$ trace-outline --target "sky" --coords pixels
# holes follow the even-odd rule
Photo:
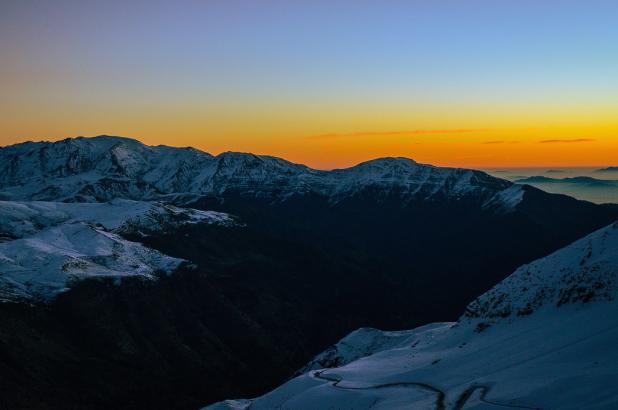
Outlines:
[[[380,156],[405,156],[428,164],[474,167],[589,166],[618,164],[618,1],[522,0],[295,1],[125,0],[0,0],[0,146],[28,140],[56,140],[74,136],[123,135],[154,145],[193,146],[214,154],[229,150],[275,155],[321,168],[342,167]]]

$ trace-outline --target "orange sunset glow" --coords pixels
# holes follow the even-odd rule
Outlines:
[[[116,2],[91,8],[69,0],[66,7],[2,5],[0,11],[0,35],[7,40],[0,48],[0,144],[5,145],[31,140],[57,140],[73,136],[118,135],[139,139],[145,143],[195,147],[214,154],[230,150],[274,155],[319,168],[344,167],[379,156],[404,156],[435,165],[475,167],[597,166],[614,164],[618,156],[618,60],[615,51],[615,21],[593,18],[576,6],[557,9],[537,3],[527,13],[513,6],[477,8],[485,12],[472,15],[467,8],[364,7],[324,9],[325,5],[251,7],[245,11],[214,4],[177,9],[168,4],[150,12],[141,1],[126,7]]]
[[[601,166],[615,163],[618,153],[618,126],[550,126],[534,128],[440,129],[392,130],[380,131],[376,130],[314,134],[294,128],[288,130],[255,128],[245,131],[232,127],[222,127],[222,131],[214,135],[198,127],[194,130],[186,129],[181,124],[174,130],[161,131],[164,126],[151,130],[139,127],[120,128],[114,134],[134,137],[150,145],[192,146],[213,154],[231,150],[278,156],[317,168],[328,169],[350,166],[368,159],[385,156],[406,156],[421,162],[445,166],[483,168],[499,167],[574,166]],[[17,132],[3,142],[7,144],[32,139],[56,140],[84,134],[49,133],[41,131],[35,134],[21,136]],[[102,127],[94,130],[90,135],[97,135],[105,131]]]

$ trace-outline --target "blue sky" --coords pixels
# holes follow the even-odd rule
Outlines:
[[[30,136],[53,138],[75,133],[116,132],[139,132],[145,139],[161,140],[160,130],[183,129],[179,138],[196,144],[214,138],[214,148],[223,147],[222,135],[235,147],[254,147],[252,140],[273,138],[286,144],[283,133],[293,138],[300,134],[363,129],[432,128],[482,126],[484,111],[489,123],[522,128],[571,122],[574,113],[582,112],[582,126],[613,126],[610,115],[618,106],[618,1],[303,1],[79,1],[71,0],[41,1],[4,1],[0,5],[0,85],[4,90],[0,106],[5,111],[0,137],[8,142]],[[149,130],[147,122],[157,122],[157,131]],[[162,115],[170,120],[159,125]]]

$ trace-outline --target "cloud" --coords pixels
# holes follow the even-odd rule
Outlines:
[[[522,141],[507,141],[499,140],[495,140],[493,141],[486,141],[482,143],[485,144],[517,144],[521,142]]]
[[[418,129],[416,130],[390,131],[365,131],[346,133],[329,133],[312,135],[307,137],[309,139],[316,140],[344,138],[350,137],[383,136],[410,136],[414,135],[447,134],[459,134],[470,133],[485,132],[489,129]]]
[[[578,139],[557,139],[545,140],[539,141],[539,143],[546,144],[553,144],[572,143],[577,143],[592,142],[596,141],[594,139],[584,138],[580,138]]]

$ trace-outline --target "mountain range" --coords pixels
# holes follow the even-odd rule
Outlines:
[[[552,178],[541,176],[535,176],[518,179],[515,182],[522,184],[535,184],[550,183],[561,184],[559,183],[568,184],[577,184],[602,187],[611,187],[618,188],[618,181],[614,180],[598,179],[585,176],[562,178]]]
[[[273,157],[229,152],[214,156],[192,148],[152,147],[128,138],[103,136],[48,142],[31,142],[0,148],[0,295],[4,303],[0,304],[0,396],[8,408],[164,408],[195,409],[220,399],[261,395],[301,369],[316,369],[309,359],[357,328],[407,329],[432,322],[455,320],[471,299],[491,288],[520,266],[547,255],[618,219],[618,207],[598,205],[492,177],[481,171],[425,165],[406,158],[380,158],[347,169],[318,170]],[[408,334],[367,332],[376,336],[375,345],[392,346]],[[353,351],[372,350],[362,346]]]
[[[618,166],[609,166],[611,167],[602,168],[595,171],[597,172],[618,172]]]
[[[101,136],[93,138],[68,139],[53,143],[45,142],[29,142],[2,148],[0,155],[0,195],[7,200],[30,200],[84,202],[99,202],[121,197],[136,200],[177,200],[178,196],[185,195],[192,199],[201,196],[219,196],[236,192],[246,196],[282,201],[295,196],[317,195],[328,199],[330,203],[341,201],[360,192],[369,186],[378,187],[386,193],[397,191],[408,200],[419,199],[426,200],[444,197],[452,199],[471,197],[486,206],[507,207],[517,205],[523,193],[519,188],[479,171],[436,167],[418,164],[408,158],[384,158],[363,163],[351,168],[329,171],[321,171],[273,157],[231,152],[226,152],[216,156],[191,148],[175,148],[164,146],[150,147],[128,138]]]
[[[562,178],[551,178],[543,176],[531,176],[533,177],[519,178],[514,181],[519,184],[527,184],[549,192],[568,195],[583,197],[596,203],[618,203],[618,180],[604,179],[600,179],[587,176],[581,176]]]

